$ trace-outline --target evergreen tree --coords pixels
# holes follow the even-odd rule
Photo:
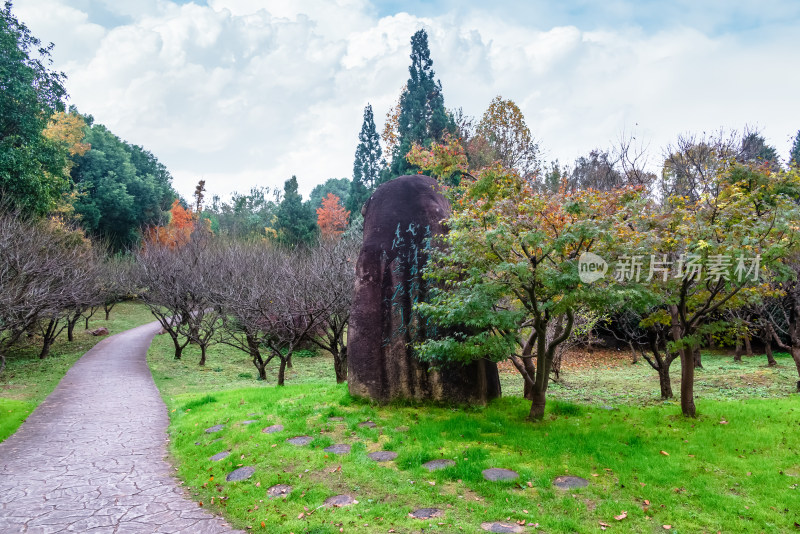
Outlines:
[[[66,91],[64,87],[65,75],[50,70],[52,45],[44,46],[11,12],[11,3],[7,2],[0,9],[0,203],[14,207],[27,214],[43,215],[53,208],[66,184],[67,149],[43,134],[52,114],[63,110]]]
[[[302,197],[298,192],[298,184],[296,176],[293,176],[285,182],[283,199],[279,205],[276,214],[276,221],[278,240],[282,244],[294,247],[305,244],[310,244],[316,235],[317,229],[315,212],[308,203],[303,203]]]
[[[412,62],[409,68],[410,75],[406,89],[401,96],[398,126],[398,144],[394,150],[390,173],[392,177],[416,172],[417,168],[409,163],[405,157],[414,142],[427,147],[434,141],[440,141],[446,132],[454,129],[453,121],[445,111],[441,82],[436,80],[429,49],[427,33],[423,30],[419,30],[411,38],[412,51],[410,57]]]
[[[382,153],[380,145],[380,139],[375,126],[372,107],[369,103],[364,110],[362,127],[359,136],[359,143],[356,149],[354,162],[353,179],[350,185],[350,189],[346,204],[346,208],[353,213],[358,213],[374,189],[380,182],[381,175],[384,170],[384,166],[381,159]]]
[[[789,156],[789,166],[795,166],[800,167],[800,130],[799,130],[794,140]]]

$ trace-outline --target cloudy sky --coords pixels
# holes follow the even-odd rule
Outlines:
[[[235,190],[245,192],[253,185],[278,186],[295,173],[303,193],[330,177],[349,177],[364,105],[372,103],[379,128],[408,76],[409,37],[420,28],[427,29],[434,68],[443,85],[446,106],[479,117],[496,94],[517,102],[546,157],[568,163],[595,147],[610,147],[624,132],[649,149],[651,163],[656,166],[665,146],[681,133],[758,127],[784,158],[800,125],[800,71],[797,67],[797,37],[800,31],[800,3],[795,0],[682,0],[671,2],[647,0],[488,2],[484,0],[394,1],[342,0],[14,0],[14,11],[42,41],[55,43],[54,67],[67,73],[70,102],[126,140],[151,150],[171,170],[177,190],[187,197],[199,179],[206,179],[208,192],[225,195]]]

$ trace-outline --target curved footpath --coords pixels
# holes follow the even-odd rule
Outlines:
[[[182,533],[203,534],[232,532],[231,528],[219,518],[209,514],[188,498],[170,474],[171,466],[165,461],[168,415],[146,363],[146,352],[159,327],[158,323],[151,323],[104,339],[84,355],[68,372],[53,392],[28,418],[16,433],[0,444],[0,533],[40,533],[83,532],[96,534],[153,533]]]

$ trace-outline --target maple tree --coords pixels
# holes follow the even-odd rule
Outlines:
[[[329,192],[328,195],[323,199],[320,207],[316,209],[317,217],[317,223],[322,239],[328,239],[338,238],[347,228],[350,211],[345,210],[341,204],[339,197]]]
[[[482,169],[474,176],[466,171],[466,155],[457,140],[450,139],[447,145],[435,145],[427,150],[416,146],[409,155],[410,161],[440,178],[453,208],[442,247],[433,249],[425,276],[431,285],[429,301],[417,304],[418,311],[439,328],[440,334],[418,345],[420,356],[433,362],[450,360],[468,362],[482,357],[497,361],[509,358],[524,379],[532,400],[530,418],[537,421],[543,417],[551,369],[557,349],[572,333],[577,309],[608,305],[622,296],[614,284],[585,285],[579,278],[577,263],[581,253],[606,253],[627,239],[627,227],[620,223],[638,208],[642,197],[640,190],[633,188],[611,192],[583,191],[542,194],[516,172],[498,165]],[[446,187],[454,174],[460,174],[459,185]]]

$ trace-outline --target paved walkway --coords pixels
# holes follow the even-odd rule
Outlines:
[[[145,361],[146,351],[159,326],[151,323],[105,339],[88,352],[74,365],[51,395],[38,407],[17,432],[0,445],[0,533],[49,533],[76,532],[98,534],[151,533],[181,533],[204,534],[231,532],[231,528],[187,498],[170,474],[171,468],[165,460],[168,416]]]

